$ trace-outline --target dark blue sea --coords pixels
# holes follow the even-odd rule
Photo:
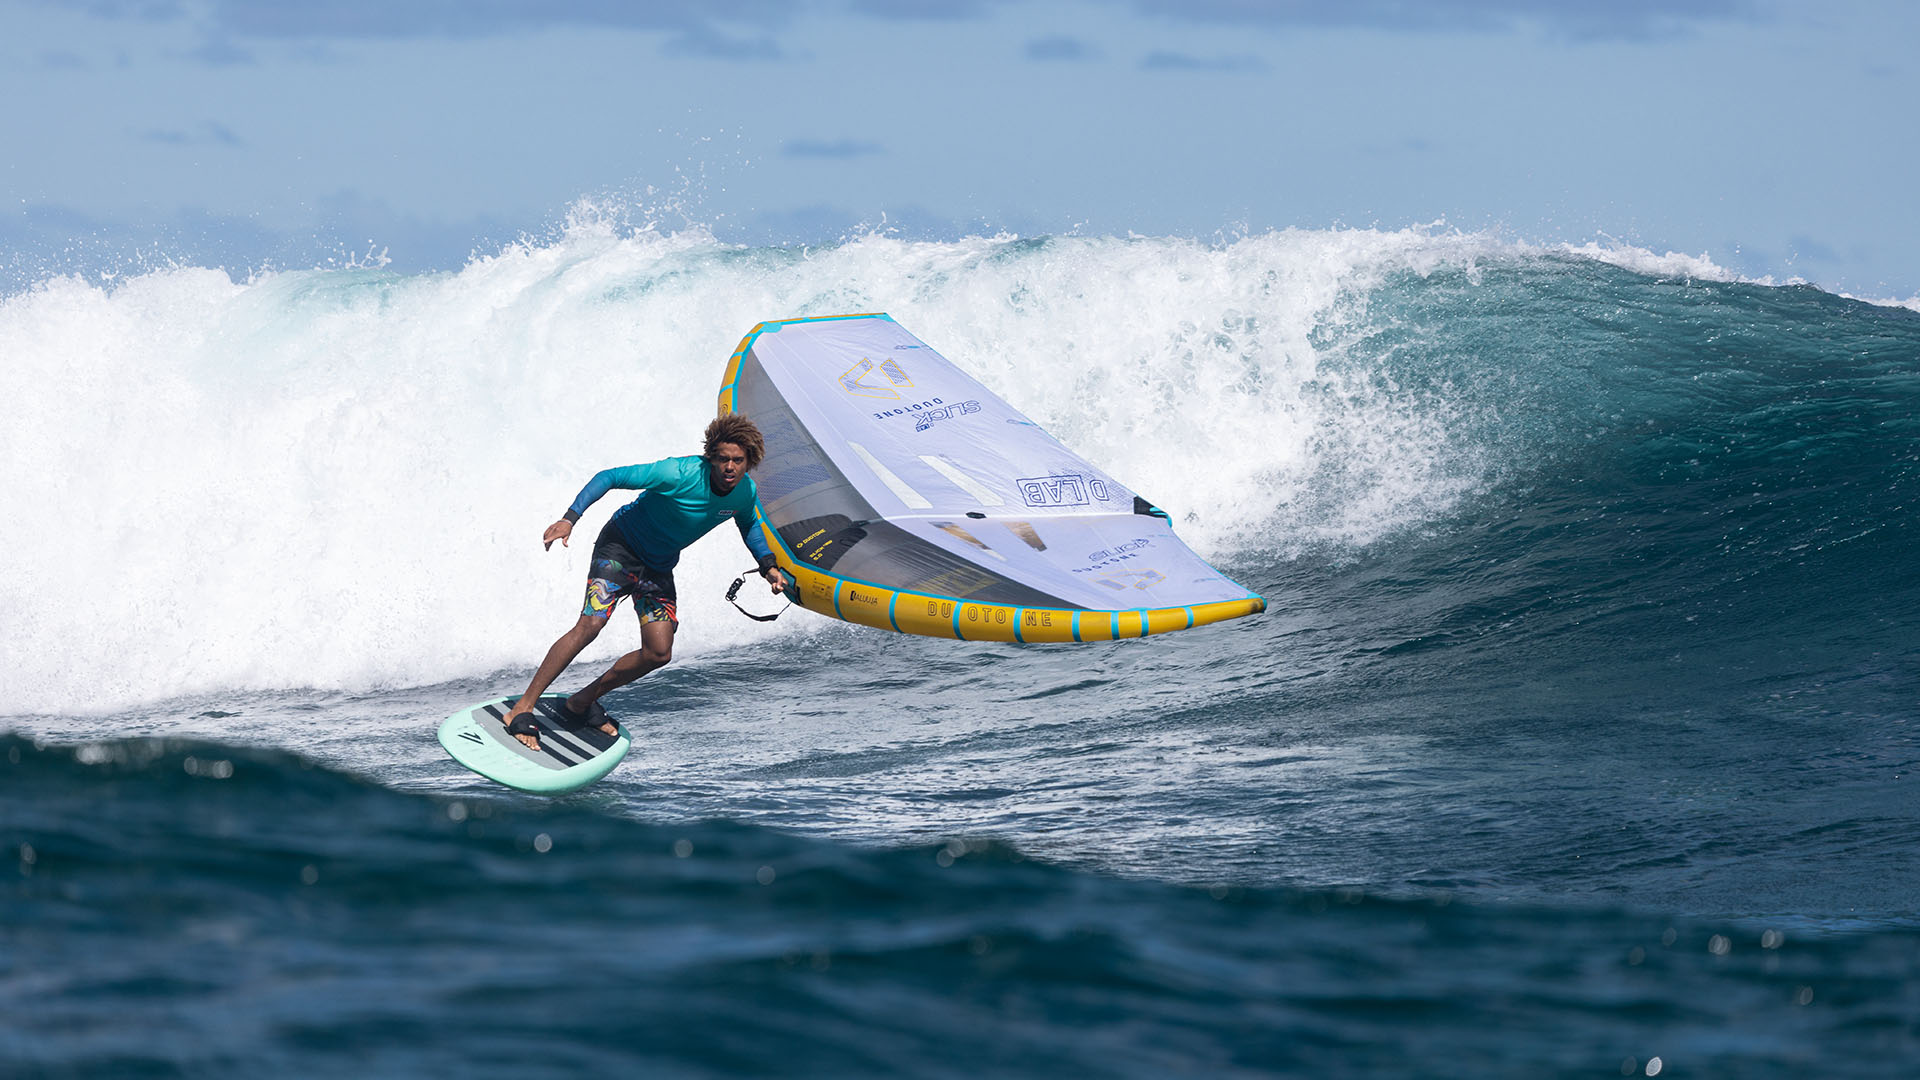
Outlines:
[[[1224,242],[1070,237],[917,243],[874,235],[811,251],[580,231],[414,277],[373,267],[235,275],[195,266],[50,277],[0,297],[0,392],[11,400],[0,604],[0,1074],[8,1077],[759,1076],[1912,1077],[1920,1066],[1920,311],[1632,250],[1544,249],[1473,234],[1293,231]],[[443,716],[518,686],[577,609],[585,551],[541,550],[537,537],[595,469],[691,451],[737,338],[761,319],[881,309],[1170,514],[1183,539],[1270,604],[1265,615],[1137,641],[1031,647],[897,637],[792,611],[766,627],[740,618],[718,596],[749,559],[723,530],[688,553],[676,662],[607,700],[636,743],[607,781],[561,799],[518,795],[463,771],[433,739]],[[559,687],[583,683],[638,634],[623,616]]]

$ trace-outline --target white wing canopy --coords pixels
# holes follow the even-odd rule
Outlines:
[[[1078,456],[883,313],[763,323],[750,332],[730,361],[719,408],[753,418],[766,440],[766,457],[753,473],[770,545],[798,581],[801,602],[812,610],[868,625],[927,635],[1030,641],[1101,640],[1181,628],[1264,610],[1264,602],[1211,567],[1176,538],[1164,516],[1119,482]]]

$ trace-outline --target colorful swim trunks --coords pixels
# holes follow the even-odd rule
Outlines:
[[[631,597],[641,625],[663,620],[677,630],[676,593],[672,571],[646,566],[625,544],[624,539],[610,521],[601,531],[594,545],[582,616],[609,618],[622,598]]]

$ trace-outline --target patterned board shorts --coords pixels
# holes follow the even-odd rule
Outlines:
[[[582,616],[609,618],[622,598],[631,597],[641,625],[662,620],[677,630],[676,593],[674,579],[670,570],[645,566],[631,551],[610,521],[600,533],[594,548]]]

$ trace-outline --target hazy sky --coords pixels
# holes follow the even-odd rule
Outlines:
[[[581,199],[641,222],[706,225],[723,239],[752,243],[830,240],[882,222],[913,237],[1004,231],[1217,236],[1279,228],[1445,223],[1542,242],[1608,240],[1699,254],[1746,273],[1796,276],[1877,298],[1920,295],[1920,62],[1920,4],[1748,0],[1146,0],[1039,4],[960,0],[636,0],[0,0],[1,254],[36,273],[109,262],[133,246],[220,265],[299,264],[384,248],[399,269],[457,266],[472,250],[552,229]]]

